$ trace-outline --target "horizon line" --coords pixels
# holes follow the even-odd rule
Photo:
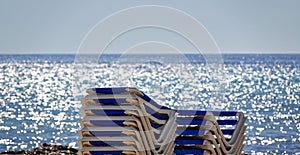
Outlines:
[[[62,52],[38,52],[40,53],[34,52],[0,52],[0,55],[78,55],[77,50],[76,52],[64,51],[60,51]],[[219,54],[300,54],[300,51],[288,51],[284,52],[276,51],[260,51],[262,52],[254,51],[220,51]],[[207,52],[202,53],[198,52],[191,52],[173,53],[164,52],[158,53],[159,52],[152,53],[146,52],[148,53],[140,53],[137,52],[133,53],[126,53],[126,54],[131,55],[160,55],[187,54],[212,54]],[[125,54],[125,53],[118,52],[114,52],[108,53],[107,52],[103,54],[110,55],[116,55]],[[88,53],[80,53],[79,55],[96,55],[101,53],[92,52]],[[215,54],[214,52],[213,54]]]
[[[0,57],[2,55],[36,55],[75,55],[100,55],[95,53],[94,54],[90,53],[85,54],[81,54],[65,53],[0,53]],[[299,53],[219,53],[222,55],[233,55],[237,54],[242,55],[300,55],[300,51]],[[126,54],[129,55],[215,55],[217,54],[213,54],[205,53],[207,54],[197,53],[193,53],[175,54],[161,53],[149,54],[151,53],[144,54],[134,53],[132,54]],[[122,55],[122,53],[112,53],[110,54],[106,53],[101,55]]]

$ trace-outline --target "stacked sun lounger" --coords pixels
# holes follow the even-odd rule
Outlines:
[[[244,146],[245,131],[246,127],[245,122],[246,118],[242,112],[230,111],[206,111],[184,110],[177,110],[162,106],[157,103],[144,93],[134,88],[125,88],[95,88],[87,90],[88,95],[82,99],[82,112],[83,118],[80,122],[81,128],[79,132],[79,154],[88,155],[93,154],[106,155],[110,154],[145,155],[152,155],[191,154],[241,154]]]

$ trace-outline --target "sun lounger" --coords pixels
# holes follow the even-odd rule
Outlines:
[[[176,154],[241,154],[244,145],[243,142],[245,137],[244,133],[246,128],[245,123],[246,118],[242,112],[224,111],[175,110],[158,104],[148,96],[142,92],[134,88],[95,88],[87,90],[88,94],[82,101],[83,106],[82,113],[84,117],[80,122],[83,129],[79,132],[81,153],[97,153],[101,154],[101,149],[96,150],[97,146],[101,146],[102,150],[112,151],[110,154],[126,152],[130,154],[164,154],[173,152]],[[96,128],[101,130],[110,128],[114,130],[119,129],[135,128],[138,133],[136,137],[126,136],[122,133],[129,131],[119,131],[119,133],[115,131],[96,131],[84,130],[88,127]],[[114,136],[112,139],[106,138],[107,135]],[[120,147],[117,149],[108,148],[116,146]],[[231,127],[229,130],[220,126]],[[131,150],[126,146],[131,143]],[[229,139],[223,135],[230,135]],[[143,152],[143,149],[149,150]]]
[[[109,116],[108,120],[109,119],[114,117],[118,117],[114,115],[117,115],[121,116],[130,115],[134,115],[134,116],[143,118],[145,120],[145,113],[142,113],[140,109],[134,105],[120,106],[98,106],[92,105],[94,106],[87,106],[83,107],[83,111],[85,111],[84,113],[86,113],[86,111],[84,110],[88,110],[88,115]],[[160,140],[157,141],[150,130],[148,124],[150,124],[146,121],[143,121],[143,124],[142,122],[145,131],[144,131],[147,135],[153,137],[151,138],[155,138],[151,140],[157,143],[157,144],[162,145],[161,143],[167,143],[165,142],[170,137],[170,138],[174,137],[175,139],[175,135],[164,134],[158,133],[157,134],[161,135]],[[121,123],[120,121],[115,123],[113,122],[109,122],[105,121],[94,120],[93,125],[96,125],[100,123],[102,125],[109,125],[107,124],[114,125],[112,124],[118,125]],[[170,131],[170,129],[175,129],[174,126],[174,122],[176,121],[173,121],[173,123],[167,123],[165,126],[173,125],[172,128],[164,130],[161,130],[161,132],[166,132],[166,130]],[[137,111],[137,113],[133,113],[132,111]],[[94,110],[93,112],[89,110]],[[116,110],[120,110],[118,111],[116,113]],[[97,119],[97,117],[95,117],[93,118]],[[171,142],[174,140],[169,140]],[[165,141],[161,141],[163,140],[161,139],[165,140]],[[171,118],[176,118],[174,117],[173,117]]]
[[[208,113],[212,113],[216,116],[221,117],[235,116],[239,119],[233,120],[223,120],[221,119],[217,121],[219,125],[225,126],[226,125],[235,126],[235,128],[233,129],[225,129],[223,133],[225,135],[231,135],[230,140],[226,141],[230,145],[232,145],[239,140],[237,139],[243,137],[243,132],[239,132],[245,130],[246,126],[244,125],[245,121],[246,118],[242,112],[228,111],[205,111],[185,110],[177,110],[178,114],[185,117],[192,116],[192,119],[195,115],[200,116],[204,116]],[[124,94],[129,93],[127,92],[138,94],[136,95],[142,96],[145,101],[151,102],[150,106],[152,105],[151,109],[155,109],[155,112],[159,113],[159,112],[169,108],[159,105],[149,97],[142,92],[139,91],[133,88],[96,88],[94,89],[89,89],[87,92],[90,94],[109,94],[113,92],[116,93]],[[100,102],[104,102],[105,105],[105,100],[101,99]],[[113,94],[114,96],[117,94]],[[223,136],[223,140],[225,139]]]

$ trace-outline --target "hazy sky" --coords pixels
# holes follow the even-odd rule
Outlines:
[[[261,53],[265,52],[272,53],[300,53],[300,13],[299,8],[300,4],[300,0],[267,0],[235,1],[231,0],[221,1],[210,0],[204,1],[197,0],[183,1],[166,0],[148,1],[129,0],[119,1],[115,1],[91,0],[87,1],[71,0],[49,0],[45,1],[35,0],[0,0],[0,53],[4,54],[13,53],[23,54],[24,53],[76,53],[82,39],[93,26],[108,15],[125,8],[143,5],[160,5],[172,7],[183,11],[194,17],[202,23],[212,35],[223,52],[238,52],[247,53],[252,52]],[[127,38],[138,40],[142,36],[152,35],[149,39],[174,37],[164,35],[164,32],[152,34],[152,30],[145,30],[143,32],[128,34]],[[122,44],[130,44],[124,38],[119,45],[111,47],[112,50],[122,50]],[[145,38],[140,39],[145,41]]]

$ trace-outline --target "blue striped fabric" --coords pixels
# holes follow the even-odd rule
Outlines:
[[[93,100],[97,103],[100,103],[106,105],[118,105],[118,103],[127,103],[127,102],[125,98],[120,98],[122,99],[95,99]]]
[[[115,141],[111,142],[113,141],[108,142],[100,141],[102,139],[99,139],[99,141],[90,141],[89,143],[94,146],[119,146],[123,144],[123,142],[121,141]]]
[[[182,145],[195,144],[200,145],[204,144],[204,140],[202,139],[192,139],[188,137],[189,138],[184,139],[180,139],[180,137],[177,137],[175,141],[173,142],[177,145]]]
[[[121,136],[124,134],[120,131],[89,131],[91,135],[92,134],[94,137],[101,136]]]
[[[179,155],[192,154],[200,155],[204,154],[204,150],[202,149],[179,149],[175,147],[174,152],[174,153]]]
[[[123,152],[122,154],[123,151],[91,151],[89,152],[93,155],[123,155]]]
[[[115,94],[122,93],[126,92],[126,88],[129,88],[127,87],[119,87],[117,88],[93,88],[93,89],[96,93],[103,94]]]
[[[100,115],[113,116],[120,116],[125,115],[125,110],[91,110],[92,113],[96,115]]]
[[[124,122],[126,122],[122,120],[120,121],[105,120],[104,120],[92,120],[89,122],[95,126],[124,126]]]

